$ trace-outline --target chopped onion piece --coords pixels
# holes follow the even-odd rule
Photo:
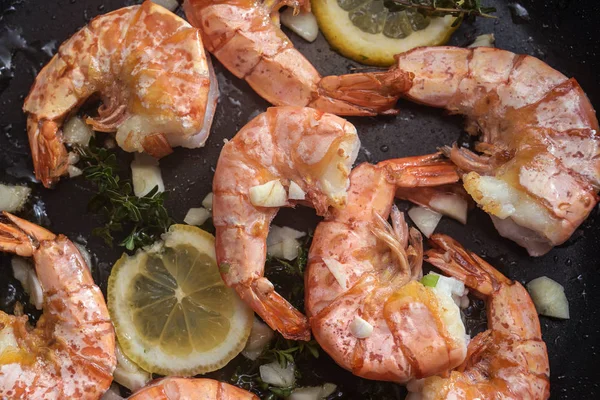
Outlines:
[[[369,337],[373,331],[373,327],[370,323],[363,319],[359,316],[355,316],[353,321],[350,323],[349,328],[352,334],[357,338],[361,339]]]
[[[152,2],[161,6],[172,12],[179,6],[179,4],[177,0],[152,0]]]
[[[408,212],[408,214],[419,230],[428,238],[429,238],[434,231],[438,224],[442,216],[440,213],[424,207],[418,206],[411,208]]]
[[[63,129],[63,139],[65,143],[72,145],[78,145],[83,147],[87,147],[91,138],[94,133],[90,126],[85,123],[80,117],[75,116],[71,118],[64,124]]]
[[[276,361],[271,363],[262,365],[259,368],[260,376],[263,382],[279,387],[289,387],[294,385],[295,381],[295,368],[294,363],[288,362],[286,368],[282,368],[280,364]]]
[[[569,304],[564,291],[564,287],[555,281],[545,276],[542,276],[531,281],[527,284],[527,288],[538,312],[541,315],[563,319],[569,319]]]
[[[6,211],[12,213],[20,211],[26,203],[31,192],[30,188],[26,186],[10,185],[0,184],[0,211]]]
[[[110,388],[106,391],[100,399],[101,400],[121,400],[125,399],[120,395],[120,390],[118,386],[114,383],[113,383]]]
[[[202,202],[202,206],[209,210],[212,210],[213,204],[213,194],[214,193],[210,192],[205,197]]]
[[[194,225],[199,226],[203,224],[211,217],[211,213],[206,209],[202,207],[198,208],[190,208],[187,213],[184,219],[184,222],[189,225]]]
[[[86,247],[82,244],[77,242],[73,242],[73,243],[80,253],[87,265],[88,269],[90,269],[91,271],[92,265],[92,258],[90,253]]]
[[[23,258],[16,256],[12,256],[11,263],[14,277],[20,282],[24,289],[29,295],[30,302],[39,310],[41,310],[43,305],[43,292],[38,278],[34,269],[28,261]]]
[[[275,225],[271,225],[267,239],[267,246],[271,246],[276,244],[281,243],[285,240],[290,239],[298,239],[303,237],[307,234],[305,232],[299,231],[289,227],[282,227]]]
[[[326,383],[322,386],[310,387],[303,387],[297,388],[292,391],[291,395],[287,397],[287,400],[321,400],[325,399],[329,396],[334,393],[337,388],[335,384],[330,383]]]
[[[442,214],[457,220],[463,224],[466,224],[467,220],[468,203],[466,199],[460,196],[453,194],[443,194],[435,196],[429,203],[429,206],[436,211]]]
[[[282,24],[307,41],[312,42],[317,38],[318,32],[318,25],[315,16],[310,12],[301,11],[295,16],[293,7],[289,7],[280,14],[281,22]]]
[[[242,355],[251,360],[256,360],[262,353],[265,348],[274,337],[274,333],[268,325],[255,318],[253,324],[249,338],[243,351],[242,350]]]
[[[151,374],[142,369],[125,355],[117,343],[116,350],[117,365],[113,373],[114,381],[122,385],[132,391],[134,391],[146,385],[151,379]]]
[[[275,244],[271,246],[267,247],[267,253],[273,257],[282,258],[286,260],[291,261],[297,258],[298,254],[298,250],[301,244],[295,239],[288,238],[279,243]]]
[[[323,261],[338,283],[344,291],[348,290],[347,281],[347,277],[346,270],[343,264],[336,260],[332,258],[323,258]]]
[[[75,152],[69,152],[68,155],[68,164],[73,165],[75,165],[78,161],[79,163],[80,158],[79,154]]]
[[[75,177],[82,175],[82,170],[77,167],[73,166],[74,165],[69,165],[67,168],[68,175],[72,178]]]
[[[306,196],[306,194],[302,188],[297,184],[293,181],[290,182],[289,191],[289,199],[296,200],[305,200]]]
[[[287,197],[285,189],[279,180],[277,179],[268,182],[262,185],[258,185],[250,188],[249,194],[251,203],[255,206],[266,207],[280,207],[287,204]]]
[[[476,37],[474,42],[468,46],[468,48],[481,47],[495,47],[494,45],[495,41],[495,37],[493,33],[489,33],[491,34],[483,34]]]
[[[158,185],[158,192],[164,192],[164,186],[158,161],[150,155],[142,153],[135,153],[134,159],[131,164],[133,186],[134,192],[137,197],[142,197],[148,193]]]

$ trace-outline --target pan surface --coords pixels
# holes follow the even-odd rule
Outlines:
[[[93,193],[84,179],[63,179],[53,191],[45,189],[33,179],[22,104],[37,72],[61,43],[95,16],[136,2],[128,0],[0,0],[0,182],[25,183],[33,188],[32,208],[27,215],[58,233],[63,233],[76,240],[86,242],[96,261],[93,270],[94,277],[104,291],[112,263],[121,255],[121,247],[109,248],[98,238],[91,235],[92,228],[101,224],[99,217],[86,211],[87,204]],[[546,275],[564,285],[570,305],[571,320],[562,321],[541,317],[543,336],[549,348],[552,399],[600,399],[600,368],[596,365],[600,344],[600,218],[597,206],[569,241],[542,257],[532,258],[520,247],[498,235],[487,215],[479,210],[471,210],[466,227],[445,217],[436,230],[451,235],[487,260],[510,278],[525,283],[539,276]],[[484,0],[484,4],[495,6],[497,19],[479,20],[474,23],[463,23],[449,44],[465,46],[478,34],[495,33],[497,47],[517,53],[529,54],[539,58],[565,74],[576,78],[596,107],[600,107],[600,86],[598,80],[600,65],[600,33],[597,22],[600,6],[597,1],[545,0],[527,0],[520,4],[529,12],[526,18],[512,16],[508,2],[497,0]],[[268,104],[252,91],[246,83],[235,78],[215,62],[221,93],[211,135],[205,148],[194,150],[176,149],[174,154],[160,161],[166,187],[170,192],[166,205],[174,221],[181,222],[189,207],[197,207],[211,188],[212,175],[224,139],[232,137],[250,119],[267,108]],[[462,118],[445,116],[441,111],[401,101],[401,114],[395,117],[349,118],[357,128],[363,144],[358,161],[379,161],[387,158],[428,153],[457,140],[462,133]],[[300,366],[306,372],[299,381],[303,385],[332,382],[340,387],[339,398],[354,399],[404,399],[404,389],[394,384],[375,384],[355,377],[338,367],[321,351],[320,359]],[[292,41],[323,75],[346,73],[359,66],[333,52],[320,34],[315,43],[309,44],[290,33]],[[315,228],[318,219],[310,208],[281,211],[274,223],[308,231]],[[10,257],[2,255],[0,259],[0,306],[10,308],[6,299],[15,283],[10,267]],[[210,375],[227,381],[242,360],[241,355],[224,369]],[[132,155],[120,152],[119,156],[125,167]],[[474,328],[481,328],[481,324],[471,323]]]

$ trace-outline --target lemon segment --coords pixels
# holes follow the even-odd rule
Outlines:
[[[124,254],[113,267],[108,286],[108,306],[123,353],[145,370],[163,375],[191,376],[219,369],[241,352],[249,336],[253,318],[253,311],[243,303],[232,289],[226,287],[221,278],[216,264],[214,237],[197,227],[185,225],[173,225],[163,237],[163,241],[130,256]]]
[[[344,56],[364,64],[384,67],[394,64],[394,55],[405,52],[417,47],[442,45],[448,41],[451,35],[458,26],[451,27],[455,20],[454,16],[437,17],[419,20],[420,14],[411,15],[411,20],[407,19],[406,13],[388,12],[384,9],[383,0],[363,1],[340,1],[344,8],[336,0],[311,0],[311,6],[321,31],[332,47]]]

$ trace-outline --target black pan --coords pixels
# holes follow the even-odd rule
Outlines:
[[[64,180],[53,190],[47,190],[33,180],[22,104],[36,73],[61,43],[96,15],[136,2],[128,0],[37,0],[0,0],[0,182],[25,183],[33,188],[34,198],[26,216],[37,220],[54,231],[87,242],[96,259],[93,275],[104,291],[111,266],[121,252],[120,248],[109,248],[99,239],[91,235],[91,229],[102,221],[85,210],[92,193],[83,179]],[[543,336],[548,345],[551,368],[552,399],[600,399],[600,374],[597,359],[600,343],[600,227],[597,207],[568,242],[542,257],[532,259],[522,248],[496,234],[488,216],[479,210],[471,211],[467,227],[449,219],[443,219],[436,231],[448,233],[485,258],[509,277],[524,283],[545,274],[564,285],[570,305],[571,320],[562,321],[541,317]],[[565,74],[576,78],[596,107],[600,107],[600,87],[597,80],[600,63],[599,3],[594,0],[524,0],[521,4],[528,12],[527,16],[515,17],[506,1],[482,0],[497,8],[496,19],[464,23],[452,38],[451,45],[466,45],[478,34],[494,32],[497,46],[518,53],[526,53],[539,58]],[[163,176],[170,194],[166,205],[174,219],[180,223],[189,207],[198,206],[205,194],[211,191],[212,175],[224,138],[230,138],[251,118],[269,105],[253,92],[246,83],[235,78],[216,63],[221,95],[211,135],[205,148],[196,150],[176,149],[175,154],[161,160]],[[388,158],[434,152],[437,147],[457,141],[462,131],[461,117],[448,117],[438,110],[401,101],[402,112],[398,117],[350,118],[358,130],[364,147],[358,161],[378,161]],[[339,385],[339,398],[356,399],[404,399],[404,389],[394,384],[377,385],[357,378],[339,368],[322,351],[319,360],[304,362],[301,385],[329,381]],[[321,34],[312,45],[291,34],[291,39],[323,75],[346,73],[360,66],[332,52]],[[314,229],[318,220],[311,209],[299,209],[281,211],[275,222],[305,230]],[[12,309],[11,289],[22,290],[12,277],[8,256],[0,257],[0,306]],[[243,360],[239,357],[224,370],[210,375],[226,380]],[[482,329],[481,323],[470,322],[472,329]],[[130,161],[130,155],[121,153],[123,163]],[[6,62],[12,53],[12,66],[7,68]]]

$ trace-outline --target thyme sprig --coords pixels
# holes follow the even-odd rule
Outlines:
[[[480,0],[386,0],[385,2],[387,7],[393,10],[413,9],[421,13],[426,16],[435,17],[450,15],[458,18],[452,26],[458,25],[465,17],[474,17],[497,18],[489,14],[497,10],[493,7],[487,7],[482,5]]]
[[[98,147],[91,143],[89,147],[80,147],[76,149],[80,157],[83,176],[97,188],[97,192],[88,204],[88,210],[102,214],[107,220],[105,225],[93,229],[92,233],[101,238],[110,246],[112,246],[115,232],[128,231],[127,237],[118,244],[130,251],[154,243],[168,228],[172,222],[164,205],[167,192],[158,192],[158,186],[142,197],[138,197],[133,193],[132,184],[129,179],[121,179],[119,175],[119,169],[115,153],[103,147]]]

